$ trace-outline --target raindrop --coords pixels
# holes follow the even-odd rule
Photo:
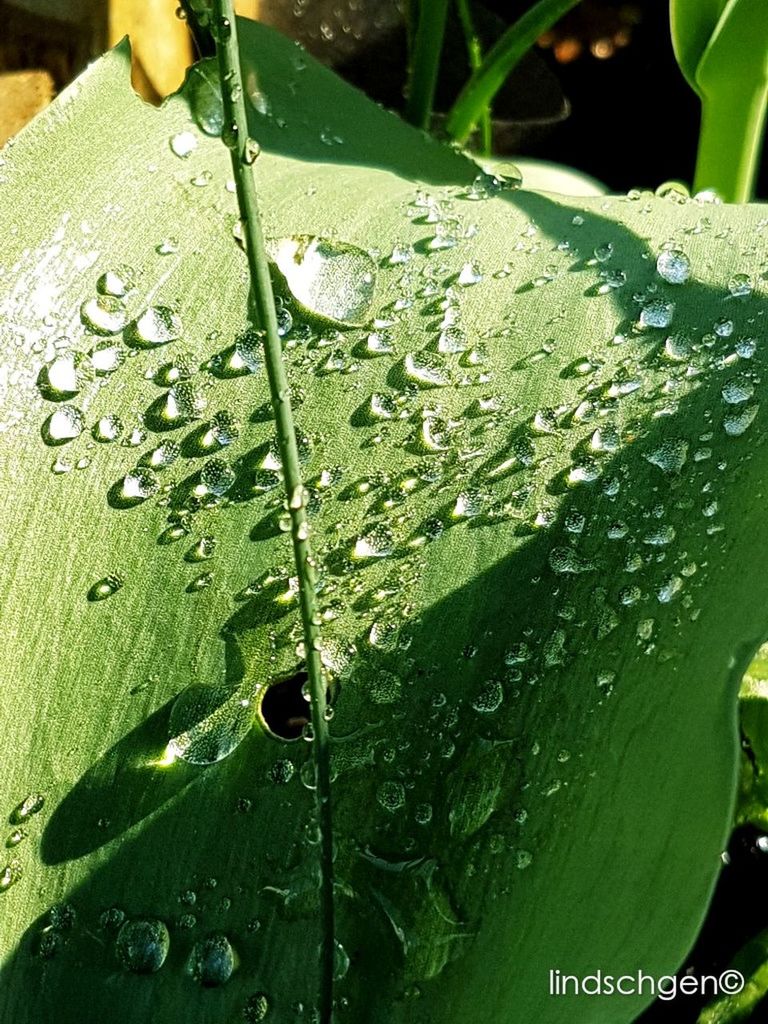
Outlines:
[[[503,703],[504,695],[504,691],[501,683],[497,680],[493,680],[486,685],[472,702],[471,707],[480,714],[491,714],[496,712]]]
[[[45,423],[43,430],[44,439],[48,445],[60,445],[71,441],[78,437],[83,431],[85,424],[83,413],[76,407],[71,405],[63,405],[54,412]]]
[[[193,764],[204,765],[218,762],[233,752],[250,730],[253,720],[253,706],[249,695],[243,690],[222,684],[212,685],[192,684],[177,697],[170,714],[169,726],[171,738],[167,747],[167,754],[173,758],[179,758]]]
[[[40,387],[45,397],[70,398],[79,393],[80,389],[93,377],[93,367],[88,356],[79,352],[65,352],[57,355],[45,366],[40,378]]]
[[[205,987],[217,987],[223,985],[229,980],[237,965],[237,958],[233,948],[227,937],[222,934],[215,934],[197,942],[193,947],[188,965],[188,970],[197,981]]]
[[[463,287],[467,287],[481,282],[484,279],[482,274],[474,263],[466,262],[462,267],[457,279],[457,284]]]
[[[401,783],[394,781],[385,781],[378,786],[376,793],[376,798],[381,807],[390,813],[394,813],[404,807],[406,801],[405,788]]]
[[[165,440],[150,452],[146,459],[150,467],[156,470],[161,470],[169,467],[175,463],[179,456],[181,451],[180,445],[176,442],[171,440]]]
[[[114,270],[110,270],[101,275],[97,282],[97,291],[102,294],[109,295],[119,298],[123,298],[133,286],[133,274],[129,267],[121,267]]]
[[[571,548],[565,547],[552,548],[549,554],[549,562],[550,566],[555,573],[562,574],[577,574],[591,571],[595,568],[594,563],[584,559],[578,555],[576,551]]]
[[[753,405],[745,406],[737,412],[727,416],[723,422],[725,432],[730,436],[741,436],[750,427],[758,412],[759,408],[758,403]]]
[[[182,328],[180,318],[173,310],[165,306],[152,306],[143,312],[136,320],[132,326],[131,336],[133,340],[148,347],[160,346],[176,340],[180,337]]]
[[[134,973],[146,974],[158,971],[166,960],[170,946],[170,938],[167,927],[162,921],[155,919],[133,919],[125,922],[120,929],[116,942],[116,950],[118,958],[126,969]]]
[[[113,335],[122,331],[128,323],[128,319],[124,304],[118,297],[106,295],[100,295],[83,303],[80,311],[81,319],[86,328],[99,335]]]
[[[39,793],[32,793],[27,796],[14,810],[11,816],[12,823],[21,824],[27,821],[41,811],[45,803],[45,798],[43,794]]]
[[[666,473],[673,474],[679,473],[687,460],[689,448],[688,442],[682,439],[669,439],[656,448],[644,455],[646,460]]]
[[[198,141],[194,133],[190,131],[182,131],[172,136],[169,141],[170,148],[175,155],[181,158],[187,158],[197,149]]]
[[[7,864],[0,872],[0,894],[5,893],[21,879],[23,875],[23,871],[20,861],[14,860]]]
[[[235,353],[245,367],[252,373],[256,373],[262,365],[263,347],[262,333],[254,329],[250,328],[238,336],[235,342]]]
[[[394,541],[390,527],[384,523],[377,523],[364,531],[356,540],[353,551],[354,557],[358,559],[383,558],[392,554]]]
[[[747,376],[740,375],[729,380],[725,383],[721,390],[721,394],[724,402],[731,405],[738,405],[748,401],[754,396],[754,386]]]
[[[312,236],[296,236],[268,242],[268,252],[283,276],[294,299],[307,312],[342,325],[358,325],[365,321],[372,306],[376,283],[376,265],[367,253],[352,245]]]
[[[642,307],[639,319],[640,326],[644,328],[666,328],[671,323],[675,308],[674,303],[668,302],[660,299],[656,299],[649,302]]]
[[[445,387],[450,383],[450,373],[442,357],[437,354],[423,350],[423,351],[406,355],[404,361],[405,375],[422,388]]]
[[[92,602],[97,602],[105,600],[114,595],[122,587],[124,582],[123,577],[117,574],[109,574],[92,585],[88,592],[88,600]]]
[[[677,285],[685,283],[690,278],[690,260],[684,252],[678,249],[666,249],[657,258],[656,267],[658,275],[668,283]]]
[[[188,381],[181,381],[170,388],[167,394],[165,407],[167,416],[172,420],[179,420],[184,421],[198,419],[206,408],[207,402],[201,391]]]
[[[114,372],[123,364],[125,357],[124,351],[116,344],[104,341],[100,343],[93,348],[89,354],[91,363],[95,371],[98,376],[106,376]]]
[[[746,298],[752,295],[753,291],[753,286],[750,275],[739,273],[732,276],[728,283],[728,289],[732,297],[737,298]]]
[[[220,497],[230,490],[236,479],[235,470],[222,458],[212,458],[206,462],[201,471],[201,483],[207,492]]]
[[[124,426],[122,420],[115,414],[109,414],[100,418],[92,428],[92,435],[94,439],[102,443],[110,443],[116,441],[123,434]]]
[[[137,467],[123,477],[122,490],[124,498],[133,501],[144,500],[153,496],[159,491],[160,483],[155,473],[151,469],[144,467]]]

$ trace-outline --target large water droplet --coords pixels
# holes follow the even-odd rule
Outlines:
[[[77,407],[70,405],[63,405],[54,412],[45,423],[43,430],[44,439],[48,445],[58,445],[67,443],[78,437],[83,431],[85,424],[83,413]]]
[[[690,276],[690,260],[684,252],[678,249],[667,249],[658,256],[656,264],[657,272],[662,279],[671,284],[684,284]]]
[[[83,303],[80,310],[82,323],[94,333],[101,335],[115,335],[124,329],[129,321],[124,304],[118,297],[106,295],[99,295]]]
[[[70,398],[78,394],[81,389],[93,376],[94,369],[88,356],[79,352],[65,352],[57,355],[45,366],[40,378],[40,385],[43,395],[48,398]]]
[[[689,447],[688,442],[680,438],[667,440],[644,456],[647,461],[667,473],[672,474],[679,473],[687,460]]]
[[[182,329],[181,320],[173,310],[165,306],[152,306],[143,312],[136,320],[132,326],[131,335],[133,341],[147,347],[153,347],[163,345],[176,340],[180,337]]]
[[[169,756],[180,758],[190,763],[202,765],[215,763],[231,754],[247,734],[252,725],[254,714],[250,693],[242,688],[234,689],[229,685],[222,684],[212,685],[193,684],[183,691],[176,699],[171,712],[169,726],[171,737],[167,750]]]
[[[404,361],[404,367],[406,376],[422,388],[446,387],[450,382],[450,372],[442,357],[438,354],[423,350],[419,352],[406,354]]]
[[[228,462],[220,458],[212,458],[206,462],[201,471],[201,482],[206,491],[216,496],[221,496],[230,490],[236,479],[236,474]]]
[[[284,277],[294,299],[307,312],[342,325],[360,325],[366,320],[371,310],[376,284],[376,265],[367,253],[353,245],[311,236],[297,236],[268,242],[269,255]]]
[[[206,987],[217,987],[226,983],[231,976],[237,965],[237,959],[233,948],[227,937],[222,934],[215,934],[199,941],[193,947],[188,966],[189,971],[200,984]]]
[[[167,927],[162,921],[155,919],[133,919],[125,922],[120,929],[116,942],[116,951],[119,959],[125,968],[134,973],[146,974],[158,971],[166,960],[170,946],[170,938]]]

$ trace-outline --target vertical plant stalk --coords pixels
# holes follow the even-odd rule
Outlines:
[[[768,87],[762,84],[751,89],[748,82],[740,83],[734,80],[730,88],[714,91],[709,95],[702,96],[702,115],[694,179],[694,192],[713,188],[725,202],[746,203],[754,197],[754,189],[763,139],[768,101]]]
[[[446,127],[449,135],[457,142],[465,142],[472,129],[514,67],[540,36],[581,0],[540,0],[506,30],[487,54],[481,64],[471,75],[449,113]]]
[[[456,0],[457,11],[464,33],[470,69],[474,73],[482,64],[482,51],[480,39],[476,33],[469,0]],[[490,103],[484,106],[478,120],[480,135],[480,154],[487,156],[492,154],[492,132],[491,109]]]
[[[331,1024],[333,1004],[334,918],[333,845],[329,737],[326,713],[326,690],[320,653],[315,566],[309,540],[309,527],[306,512],[306,492],[303,486],[288,382],[277,325],[273,289],[264,241],[252,168],[254,156],[253,142],[249,138],[237,39],[237,30],[232,0],[213,0],[214,28],[225,116],[225,141],[231,152],[232,166],[251,281],[251,295],[263,337],[264,353],[291,524],[291,536],[299,584],[299,601],[309,687],[321,860],[320,906],[321,930],[321,978],[319,1006],[321,1024]]]
[[[404,117],[412,124],[425,130],[429,128],[432,111],[445,30],[449,0],[419,0],[417,21],[412,49],[407,102]]]

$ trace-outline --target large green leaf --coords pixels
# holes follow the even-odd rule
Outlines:
[[[477,169],[371,105],[276,34],[244,25],[246,73],[262,155],[255,166],[269,237],[301,239],[296,252],[338,251],[344,272],[323,298],[323,313],[355,309],[354,246],[373,254],[378,278],[366,327],[342,330],[299,311],[285,345],[306,445],[323,590],[325,657],[338,668],[334,745],[337,848],[339,966],[339,1019],[357,1022],[629,1022],[649,997],[550,997],[548,971],[668,972],[683,959],[703,916],[731,819],[737,759],[735,708],[739,679],[765,632],[768,556],[762,490],[767,458],[764,405],[765,211],[642,196],[572,200],[472,183]],[[192,684],[247,699],[300,668],[299,634],[263,372],[246,373],[231,353],[246,325],[246,275],[223,145],[194,126],[217,127],[211,70],[196,71],[184,93],[155,112],[131,94],[124,48],[98,63],[6,151],[2,185],[4,550],[0,589],[3,612],[3,805],[10,816],[26,796],[45,795],[14,814],[29,835],[11,850],[0,928],[5,960],[0,986],[1,1019],[20,1023],[258,1020],[263,992],[271,1021],[310,1020],[317,987],[316,862],[312,794],[302,783],[312,744],[279,742],[257,721],[230,757],[208,767],[164,759],[173,699]],[[111,908],[165,922],[171,934],[167,963],[148,978],[124,970],[117,955]],[[188,970],[195,942],[224,932],[241,961],[225,986],[203,987]],[[122,367],[92,381],[76,356],[102,341],[87,325],[125,317]],[[154,478],[129,475],[164,440],[181,446],[153,496]],[[207,417],[225,409],[241,422],[238,440],[213,456]],[[171,399],[202,421],[168,419],[169,364],[195,374]],[[237,480],[221,499],[198,491],[227,477],[203,468],[214,456],[230,461]],[[110,434],[109,415],[121,417],[128,443],[95,441]],[[134,277],[125,299],[92,304],[99,289],[117,291]],[[153,350],[152,337],[182,336]]]

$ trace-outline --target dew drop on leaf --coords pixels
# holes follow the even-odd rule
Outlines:
[[[666,473],[671,474],[679,473],[687,460],[689,448],[688,442],[682,439],[669,439],[656,448],[645,454],[645,459]]]
[[[188,968],[191,975],[204,987],[217,987],[223,985],[229,980],[237,965],[237,958],[229,940],[224,934],[216,934],[207,937],[195,943],[191,953]]]
[[[156,972],[163,966],[170,948],[170,937],[167,927],[162,921],[155,919],[134,919],[124,922],[117,936],[116,945],[117,956],[124,968],[132,973],[147,974]]]
[[[438,354],[427,351],[416,352],[405,355],[404,368],[406,377],[422,388],[434,388],[447,386],[450,382],[450,372],[442,357]]]
[[[212,458],[206,462],[201,471],[201,484],[207,492],[216,496],[221,496],[230,490],[236,479],[236,474],[228,462],[220,458]]]
[[[107,376],[117,370],[124,361],[125,355],[123,349],[114,343],[105,341],[100,343],[93,348],[89,354],[92,366],[97,376]]]
[[[726,403],[732,405],[738,405],[746,402],[754,396],[754,386],[748,377],[741,375],[732,378],[725,383],[721,390],[722,399]]]
[[[155,473],[147,467],[136,467],[123,477],[122,491],[125,498],[129,500],[136,501],[144,500],[153,496],[159,491],[160,483]]]
[[[16,884],[23,877],[23,869],[19,860],[13,860],[0,869],[0,894],[5,893]]]
[[[361,325],[367,319],[372,306],[376,284],[376,265],[369,255],[355,246],[313,236],[296,236],[268,242],[269,254],[283,276],[291,294],[300,307],[314,315],[345,326]]]
[[[388,812],[393,813],[405,806],[406,799],[405,788],[401,783],[394,781],[386,781],[380,784],[376,792],[376,797],[379,804]]]
[[[128,316],[124,305],[120,298],[107,295],[100,295],[84,302],[81,307],[80,314],[84,326],[94,333],[101,335],[113,335],[122,331],[128,323]]]
[[[245,692],[224,684],[212,685],[192,684],[177,697],[170,714],[169,729],[171,737],[167,747],[168,757],[181,759],[193,764],[204,765],[218,762],[233,752],[250,730],[254,715],[251,699]]]
[[[690,276],[691,267],[689,257],[680,249],[667,249],[660,253],[657,259],[656,268],[660,277],[668,283],[678,285],[685,283]]]
[[[640,326],[646,328],[666,328],[671,323],[675,308],[674,303],[668,302],[660,299],[656,299],[648,302],[642,307],[639,318]]]
[[[60,445],[71,441],[78,437],[83,431],[85,424],[83,413],[77,407],[70,405],[64,405],[59,408],[49,417],[44,426],[43,431],[44,440],[50,445]]]
[[[123,585],[123,578],[117,574],[109,574],[93,584],[88,593],[88,600],[92,602],[97,602],[105,600],[114,595]]]
[[[181,158],[187,158],[197,149],[198,141],[194,133],[190,131],[183,131],[173,135],[169,141],[170,148],[175,155]]]
[[[123,432],[124,428],[122,421],[116,414],[108,414],[101,417],[92,428],[92,437],[101,443],[110,443],[116,441],[120,437]]]
[[[725,417],[723,423],[724,429],[727,435],[735,437],[740,436],[746,432],[749,428],[757,415],[759,408],[758,404],[744,406],[744,407],[738,411]]]
[[[170,388],[167,394],[165,408],[166,414],[170,420],[185,421],[198,419],[205,410],[207,403],[204,395],[195,385],[188,381],[181,381]]]
[[[182,328],[180,318],[173,310],[165,306],[152,306],[143,312],[132,325],[131,336],[135,342],[148,347],[160,346],[176,340],[180,337]]]
[[[70,398],[78,394],[81,389],[93,376],[93,366],[88,356],[78,352],[65,352],[57,355],[45,366],[40,378],[40,386],[44,397]]]

